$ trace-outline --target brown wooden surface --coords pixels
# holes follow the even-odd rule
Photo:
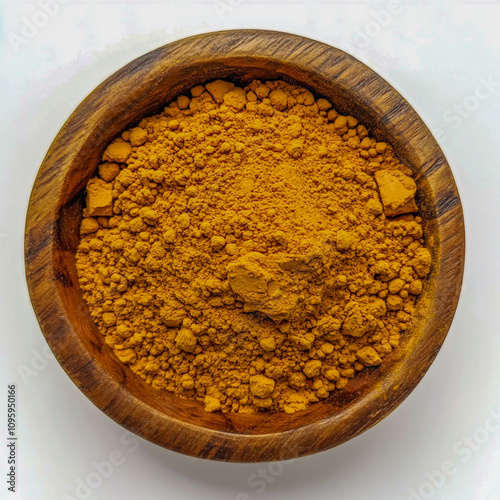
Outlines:
[[[279,460],[306,455],[333,447],[365,431],[386,416],[408,396],[432,363],[450,327],[460,292],[464,262],[464,227],[461,203],[451,171],[443,154],[429,131],[413,109],[386,81],[357,60],[342,51],[303,37],[271,31],[236,30],[196,36],[166,45],[135,60],[114,74],[90,94],[71,116],[56,137],[38,173],[29,204],[25,237],[26,271],[31,300],[44,335],[65,371],[94,404],[121,425],[147,439],[170,449],[202,458],[244,462]],[[154,389],[117,360],[92,321],[79,289],[75,266],[75,256],[85,183],[93,173],[105,147],[116,135],[191,87],[217,77],[246,82],[255,78],[266,79],[280,78],[306,86],[317,95],[330,99],[338,110],[356,116],[378,140],[386,140],[395,147],[401,160],[411,167],[416,175],[419,200],[434,264],[410,331],[401,345],[379,369],[370,369],[351,381],[345,390],[292,415],[272,413],[249,415],[206,413],[201,403],[183,400]]]

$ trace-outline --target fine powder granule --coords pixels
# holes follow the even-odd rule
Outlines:
[[[204,402],[206,411],[253,413],[264,409],[295,413],[341,389],[360,371],[380,365],[408,328],[423,281],[431,268],[431,255],[424,245],[423,232],[414,197],[417,188],[409,170],[398,161],[391,146],[370,137],[366,128],[353,117],[339,115],[325,98],[316,99],[310,91],[281,81],[254,81],[244,88],[219,80],[192,88],[189,96],[179,96],[160,114],[146,118],[111,143],[105,151],[96,177],[89,179],[76,262],[80,285],[96,325],[119,359],[156,388]]]

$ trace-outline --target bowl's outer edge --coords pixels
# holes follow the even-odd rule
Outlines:
[[[459,195],[450,169],[442,152],[430,132],[404,98],[383,79],[356,59],[340,50],[310,39],[291,34],[260,30],[231,30],[200,35],[180,40],[155,50],[133,61],[110,77],[88,96],[69,118],[54,141],[39,170],[29,202],[25,236],[26,275],[31,300],[42,330],[57,359],[71,378],[92,402],[122,426],[159,445],[196,457],[239,462],[252,462],[289,459],[328,449],[363,432],[386,416],[402,402],[419,382],[436,356],[450,327],[459,297],[463,274],[465,250],[464,222]],[[412,357],[404,357],[379,385],[343,412],[289,431],[244,434],[200,427],[166,415],[127,392],[121,380],[112,376],[95,359],[75,330],[65,309],[60,276],[55,275],[53,263],[55,252],[54,243],[60,222],[60,199],[66,187],[63,181],[69,168],[77,161],[79,147],[89,140],[86,130],[90,114],[99,115],[103,127],[108,125],[98,104],[123,84],[129,85],[147,78],[151,86],[160,72],[174,71],[176,67],[209,58],[249,58],[256,66],[268,60],[278,73],[290,65],[310,76],[311,87],[321,87],[323,81],[335,80],[341,101],[351,92],[361,93],[360,103],[367,106],[365,118],[377,134],[376,113],[385,127],[394,131],[395,147],[414,165],[420,165],[416,173],[422,187],[422,200],[426,200],[428,226],[435,234],[433,302],[420,335],[412,345]],[[62,147],[73,137],[72,148]]]

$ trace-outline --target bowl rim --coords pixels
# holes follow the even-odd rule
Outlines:
[[[390,414],[415,388],[434,360],[450,328],[460,295],[465,259],[465,229],[460,197],[450,168],[443,153],[428,128],[406,100],[384,79],[357,59],[341,50],[310,38],[271,30],[244,29],[212,32],[184,38],[162,46],[135,59],[113,74],[90,93],[70,116],[54,140],[38,171],[29,202],[25,230],[25,267],[30,298],[42,331],[57,360],[79,389],[100,409],[122,426],[148,440],[167,448],[196,457],[238,462],[254,462],[290,459],[329,449],[362,433]],[[117,89],[124,75],[138,71],[155,76],[155,72],[197,64],[203,58],[207,61],[215,55],[221,62],[236,58],[254,58],[256,62],[270,61],[281,69],[293,65],[315,78],[336,79],[336,85],[350,93],[349,85],[366,86],[367,92],[376,89],[368,100],[374,112],[386,108],[390,111],[384,118],[387,127],[408,128],[411,139],[404,144],[419,165],[417,182],[426,183],[429,193],[437,197],[428,218],[439,230],[436,270],[447,280],[446,284],[437,284],[433,292],[442,294],[431,312],[433,336],[424,332],[409,345],[420,357],[418,370],[409,370],[411,357],[403,356],[398,362],[398,378],[389,371],[380,384],[349,406],[349,411],[285,431],[264,433],[244,433],[206,428],[168,416],[133,396],[93,358],[88,346],[82,341],[65,309],[60,277],[53,275],[54,244],[59,222],[59,198],[62,187],[57,181],[76,160],[78,148],[61,156],[60,149],[68,134],[81,123],[83,112],[93,105],[92,96],[110,94]],[[178,51],[192,54],[191,58],[177,59]],[[402,376],[404,369],[412,376]]]

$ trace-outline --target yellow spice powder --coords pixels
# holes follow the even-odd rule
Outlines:
[[[204,402],[207,411],[252,413],[263,409],[295,413],[343,388],[357,372],[380,365],[388,353],[399,346],[400,336],[408,329],[417,299],[431,265],[431,255],[424,245],[423,232],[414,197],[417,188],[409,170],[398,161],[391,146],[370,137],[366,128],[353,117],[340,115],[325,98],[315,98],[309,90],[280,81],[254,81],[244,88],[219,80],[195,87],[169,104],[161,114],[145,118],[106,148],[96,176],[89,180],[76,264],[81,288],[95,323],[118,358],[155,388]]]

